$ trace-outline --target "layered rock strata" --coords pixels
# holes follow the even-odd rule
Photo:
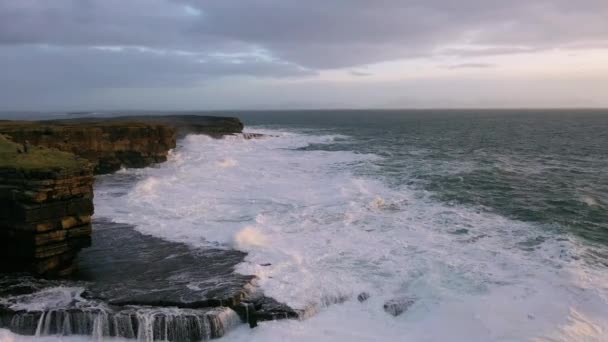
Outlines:
[[[176,147],[176,132],[174,128],[160,124],[133,122],[64,123],[60,122],[0,122],[0,133],[10,136],[12,140],[21,144],[27,144],[52,148],[72,153],[87,159],[93,163],[95,173],[99,174],[115,172],[122,167],[145,167],[155,163],[166,161],[168,151]]]
[[[189,134],[207,134],[215,137],[242,132],[244,126],[238,118],[189,115],[178,115],[174,116],[140,116],[105,118],[94,118],[42,121],[0,121],[0,134],[5,134],[17,143],[48,147],[72,153],[87,159],[93,163],[95,174],[104,174],[116,171],[123,167],[130,168],[139,168],[166,161],[169,150],[175,148],[177,139]]]
[[[25,335],[89,335],[101,341],[110,337],[135,338],[142,340],[196,341],[219,337],[242,322],[255,326],[258,321],[301,317],[300,313],[260,293],[255,284],[255,277],[234,273],[235,266],[244,261],[245,253],[223,249],[197,249],[139,233],[131,226],[96,218],[93,233],[96,243],[79,254],[79,271],[69,279],[48,280],[19,275],[0,275],[0,327]],[[53,303],[41,307],[31,303]]]
[[[69,275],[75,269],[75,257],[79,250],[90,245],[91,227],[91,216],[93,212],[93,173],[89,163],[68,153],[37,147],[28,147],[13,143],[0,135],[0,270],[11,271],[28,271],[39,275],[54,276]]]

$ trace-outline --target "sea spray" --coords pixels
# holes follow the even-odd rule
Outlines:
[[[595,289],[607,280],[605,274],[587,266],[581,260],[581,248],[577,241],[553,234],[537,224],[509,218],[483,208],[439,201],[433,193],[403,184],[390,186],[378,173],[384,161],[380,154],[356,153],[341,146],[355,137],[305,134],[291,131],[269,130],[263,132],[273,137],[261,140],[217,139],[200,136],[188,136],[166,164],[138,173],[144,185],[147,179],[158,179],[152,192],[138,187],[123,196],[109,197],[104,192],[113,193],[112,188],[100,189],[96,198],[98,213],[135,225],[142,232],[197,247],[238,248],[248,253],[246,261],[238,266],[237,272],[257,275],[264,293],[309,314],[303,323],[307,338],[297,338],[290,322],[259,326],[262,331],[252,336],[261,340],[272,340],[287,335],[297,340],[324,339],[313,331],[333,331],[342,336],[345,332],[336,327],[347,327],[354,339],[370,340],[361,327],[372,329],[378,339],[408,338],[414,340],[430,335],[439,340],[452,337],[456,340],[526,339],[538,336],[548,336],[564,327],[573,307],[600,328],[607,316],[602,293],[580,289]],[[383,306],[394,298],[417,298],[397,318],[384,312]],[[364,291],[371,296],[360,304],[355,297]],[[227,169],[222,163],[229,158],[237,163]],[[511,324],[500,322],[517,322],[517,334]],[[242,339],[252,338],[247,331]],[[228,337],[239,339],[239,334]]]

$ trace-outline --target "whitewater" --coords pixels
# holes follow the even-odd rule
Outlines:
[[[180,141],[166,163],[146,169],[128,170],[107,177],[134,176],[133,187],[125,191],[102,180],[96,189],[95,201],[96,215],[135,226],[139,232],[197,248],[219,248],[236,249],[249,253],[235,272],[257,275],[259,288],[267,295],[307,313],[302,321],[263,322],[254,330],[242,325],[222,339],[229,341],[608,341],[608,273],[603,269],[587,263],[583,257],[585,245],[575,236],[553,234],[537,224],[510,219],[479,207],[437,201],[432,192],[404,185],[396,186],[387,181],[378,165],[385,157],[379,154],[308,148],[315,145],[348,143],[352,136],[291,129],[266,129],[252,126],[249,131],[266,134],[264,138],[254,139],[232,136],[216,139],[200,135],[191,135]],[[0,341],[83,341],[84,337],[21,337],[0,330]],[[414,302],[401,316],[393,317],[383,310],[383,304],[390,299],[406,299]],[[356,297],[362,293],[369,293],[368,301],[359,302]]]

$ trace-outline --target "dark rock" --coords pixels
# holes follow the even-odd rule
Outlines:
[[[359,302],[363,302],[370,298],[370,294],[366,292],[361,292],[357,297],[357,298]]]
[[[263,137],[267,137],[267,135],[258,133],[242,133],[243,138],[247,140],[265,138]]]
[[[301,313],[293,309],[287,305],[279,302],[269,297],[260,297],[252,301],[253,305],[254,305],[256,318],[259,321],[266,321],[284,319],[298,319]]]
[[[90,307],[83,308],[72,305],[48,311],[27,311],[21,310],[15,311],[5,307],[0,307],[0,327],[7,328],[18,334],[43,336],[54,335],[77,335],[94,336],[98,338],[114,337],[154,341],[158,340],[167,341],[199,341],[222,337],[229,330],[241,321],[235,312],[229,308],[186,309],[138,308],[112,308],[101,306],[95,307],[92,302]]]
[[[234,267],[243,261],[246,254],[238,251],[219,249],[194,249],[182,244],[170,242],[137,232],[132,226],[114,223],[102,219],[94,221],[95,228],[93,232],[95,243],[92,247],[82,252],[79,257],[79,270],[74,278],[91,282],[87,288],[88,296],[102,300],[118,306],[135,305],[146,306],[190,308],[191,309],[220,306],[236,307],[249,293],[255,277],[234,273]]]
[[[244,322],[248,323],[250,328],[255,328],[258,324],[258,318],[256,310],[254,304],[247,302],[243,302],[238,305],[234,309],[239,315]]]
[[[264,296],[255,290],[253,277],[234,273],[234,267],[244,260],[245,254],[237,251],[214,249],[194,249],[182,244],[169,242],[139,233],[130,226],[95,219],[93,234],[96,245],[80,253],[78,271],[69,279],[44,280],[22,275],[0,275],[0,327],[8,328],[14,332],[29,335],[70,334],[131,338],[144,336],[144,340],[188,341],[220,337],[237,323],[246,322],[253,328],[261,320],[272,320],[288,318],[299,318],[300,314],[286,305]],[[66,290],[74,292],[64,306],[42,311],[27,311],[10,308],[15,304],[46,300],[37,296],[49,295],[55,299],[57,290],[64,299]]]
[[[386,312],[394,316],[398,316],[406,311],[415,303],[415,299],[407,297],[392,299],[386,302],[383,307]]]
[[[85,161],[72,162],[73,155],[48,149],[37,148],[23,158],[15,160],[13,169],[5,164],[0,168],[0,231],[0,271],[21,272],[26,271],[45,276],[66,276],[74,271],[76,255],[82,248],[89,247],[91,231],[90,219],[93,212],[93,177],[91,165]]]

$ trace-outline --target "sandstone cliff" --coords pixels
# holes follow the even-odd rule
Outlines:
[[[93,183],[94,179],[90,163],[71,154],[41,147],[28,147],[10,141],[0,134],[0,270],[9,271],[28,271],[39,275],[58,276],[70,274],[74,268],[76,255],[81,248],[90,245],[91,227],[91,216],[93,212]]]
[[[176,132],[174,128],[160,124],[133,122],[116,122],[78,123],[56,122],[13,122],[0,122],[0,133],[10,136],[15,142],[58,149],[62,151],[70,152],[87,159],[93,163],[95,173],[108,173],[113,172],[123,167],[143,167],[166,160],[167,152],[176,146]]]
[[[122,167],[138,168],[165,161],[169,150],[175,148],[177,138],[191,133],[218,136],[242,132],[243,124],[237,118],[188,115],[177,116],[148,116],[104,118],[91,118],[34,122],[26,121],[0,121],[0,134],[5,134],[18,143],[54,148],[75,154],[91,161],[97,174],[110,173],[118,170]]]
[[[218,136],[241,132],[244,125],[236,118],[194,116],[178,116],[156,117],[149,116],[102,119],[80,119],[32,122],[28,121],[0,121],[0,270],[30,271],[40,275],[67,275],[73,271],[76,254],[82,248],[90,244],[94,174],[114,172],[122,167],[134,168],[147,166],[165,161],[169,151],[175,147],[177,137],[191,133]]]

